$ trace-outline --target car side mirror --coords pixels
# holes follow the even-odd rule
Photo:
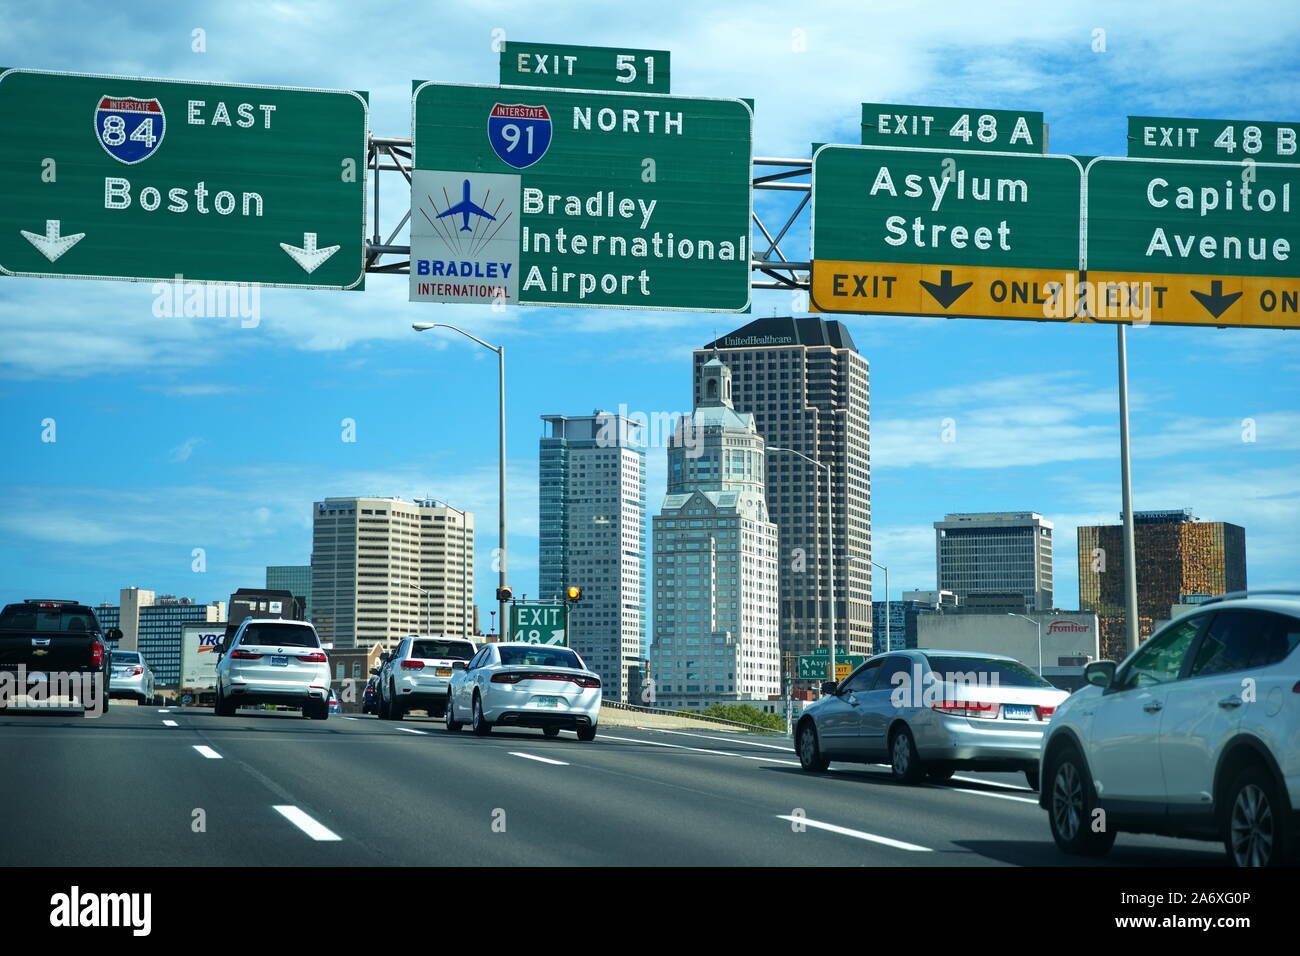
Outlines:
[[[452,670],[466,670],[467,666],[466,662],[462,661],[454,661],[452,664]]]
[[[123,636],[121,629],[117,627],[114,627],[109,629],[106,635],[107,640],[112,641],[121,641]]]
[[[1109,687],[1114,683],[1117,664],[1113,661],[1105,660],[1092,662],[1086,665],[1084,671],[1085,680],[1089,683],[1105,688]]]
[[[821,688],[823,695],[836,695],[838,691],[839,685],[837,681],[826,681],[822,683]]]
[[[374,668],[369,671],[370,675],[374,676],[378,676],[381,672],[378,668]]]
[[[380,661],[387,663],[393,656],[389,653],[384,653],[380,655]]]

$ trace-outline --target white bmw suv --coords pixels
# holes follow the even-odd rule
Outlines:
[[[1057,845],[1068,854],[1099,856],[1110,850],[1118,832],[1153,833],[1223,841],[1230,861],[1237,866],[1280,865],[1300,850],[1300,606],[1300,592],[1241,592],[1218,597],[1165,625],[1120,664],[1101,660],[1086,667],[1087,685],[1058,706],[1042,745],[1040,798]]]

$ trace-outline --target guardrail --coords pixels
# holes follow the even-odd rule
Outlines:
[[[652,715],[678,717],[696,720],[703,722],[728,725],[756,732],[777,735],[784,735],[785,731],[706,715],[688,711],[674,710],[646,707],[607,700],[602,700],[602,706],[627,711],[644,713]]]

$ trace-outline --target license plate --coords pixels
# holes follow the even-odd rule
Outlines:
[[[439,677],[450,677],[452,674],[452,668],[436,668],[435,675]]]
[[[1003,705],[1001,709],[1004,718],[1014,720],[1029,720],[1034,718],[1034,707],[1027,705]]]
[[[534,696],[531,701],[536,707],[557,708],[563,705],[563,698],[556,696]]]
[[[289,663],[289,659],[288,656],[272,656],[271,661],[272,666],[283,667],[287,667]]]

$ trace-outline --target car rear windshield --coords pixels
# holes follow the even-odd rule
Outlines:
[[[460,641],[422,640],[414,642],[411,657],[415,659],[444,659],[469,661],[477,651],[472,643]]]
[[[956,681],[968,681],[997,686],[1026,687],[1040,687],[1049,688],[1053,686],[1019,661],[972,657],[951,657],[926,655],[932,671],[945,680]]]
[[[69,605],[64,606],[42,607],[26,604],[6,606],[0,614],[0,629],[83,633],[99,629],[94,617],[88,608]]]
[[[577,655],[569,649],[543,646],[533,647],[500,647],[500,656],[503,664],[511,666],[548,666],[574,668],[582,668]]]
[[[137,664],[141,663],[139,652],[128,652],[116,651],[112,653],[111,658],[113,664]]]
[[[262,624],[249,624],[239,642],[244,645],[263,645],[309,647],[319,647],[319,640],[313,628],[298,624],[276,623],[266,623]]]

